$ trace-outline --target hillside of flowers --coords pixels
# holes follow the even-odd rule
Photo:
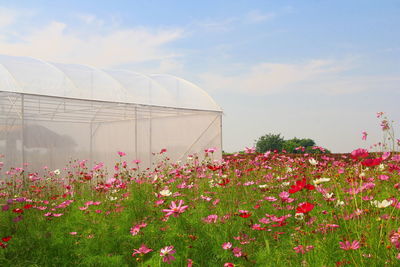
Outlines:
[[[328,154],[305,154],[293,156],[288,154],[271,152],[256,154],[253,149],[247,149],[245,155],[230,155],[221,160],[213,160],[214,148],[204,150],[205,157],[189,156],[185,162],[172,163],[168,158],[168,151],[162,150],[157,155],[159,159],[153,169],[142,170],[140,160],[131,161],[123,152],[118,152],[120,159],[112,170],[107,171],[101,163],[90,168],[86,160],[75,160],[63,169],[47,170],[45,174],[27,173],[21,168],[2,170],[0,224],[0,266],[257,266],[400,266],[400,154],[395,152],[371,153],[365,149],[360,148],[339,157]]]

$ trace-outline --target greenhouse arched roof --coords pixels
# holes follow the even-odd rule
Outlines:
[[[183,79],[174,76],[162,74],[145,75],[125,70],[104,70],[84,65],[52,63],[29,57],[19,57],[0,55],[0,91],[14,92],[19,93],[100,101],[116,102],[193,109],[216,111],[222,110],[211,97],[201,88]]]

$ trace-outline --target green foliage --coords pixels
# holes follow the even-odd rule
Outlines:
[[[256,142],[256,148],[257,152],[261,153],[265,153],[267,151],[272,151],[276,150],[280,152],[284,150],[288,153],[292,153],[296,154],[303,153],[330,153],[330,151],[325,149],[324,152],[319,149],[315,149],[316,144],[314,140],[307,138],[300,139],[296,137],[288,140],[283,140],[285,139],[279,135],[281,134],[266,134],[258,139]],[[295,149],[297,148],[303,148],[301,149]]]
[[[263,136],[262,136],[257,140],[256,145],[256,151],[260,153],[263,153],[267,151],[272,151],[276,150],[281,151],[284,145],[284,138],[279,135],[281,134],[267,134]]]

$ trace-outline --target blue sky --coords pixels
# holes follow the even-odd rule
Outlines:
[[[183,77],[202,87],[217,101],[224,111],[223,126],[224,150],[232,152],[254,144],[254,140],[265,133],[280,133],[286,138],[310,138],[335,152],[345,152],[380,141],[381,135],[375,113],[383,110],[399,124],[400,120],[400,47],[400,1],[143,1],[23,1],[0,1],[0,54],[33,56],[52,61],[81,63],[106,68],[126,68],[145,73],[168,73]],[[361,133],[364,129],[369,133],[368,142],[361,142]]]

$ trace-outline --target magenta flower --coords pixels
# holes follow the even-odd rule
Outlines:
[[[148,253],[152,251],[153,251],[153,250],[147,247],[146,247],[143,243],[139,249],[134,249],[134,251],[132,255],[133,256],[137,255],[138,254],[143,255]]]
[[[118,155],[121,157],[125,156],[127,154],[124,152],[118,151]]]
[[[166,246],[160,250],[160,256],[163,257],[163,262],[170,264],[171,261],[175,260],[175,257],[171,254],[175,254],[177,252],[174,250],[174,246]]]
[[[164,209],[161,211],[166,212],[165,216],[168,217],[172,215],[174,215],[174,217],[176,217],[180,214],[184,212],[188,207],[189,206],[183,206],[184,202],[183,200],[179,200],[178,205],[177,205],[175,201],[172,201],[169,207],[169,209]]]
[[[239,257],[243,256],[242,249],[243,248],[237,247],[236,247],[232,249],[232,252],[235,257]]]
[[[358,149],[357,149],[351,152],[350,157],[356,160],[363,158],[366,158],[369,154],[367,150],[365,149],[360,148]]]
[[[359,241],[355,240],[351,243],[349,243],[351,242],[347,240],[343,242],[339,242],[340,246],[341,249],[346,250],[356,250],[360,248],[360,244]]]
[[[367,134],[368,136],[367,132],[363,131],[362,134],[362,140],[365,140],[363,141],[367,140]]]
[[[212,223],[217,223],[218,217],[219,216],[215,214],[211,214],[213,215],[210,215],[204,218],[203,219],[204,222],[207,223],[211,224]]]
[[[225,250],[227,250],[231,248],[232,248],[232,243],[231,242],[227,242],[222,244],[222,248]]]

